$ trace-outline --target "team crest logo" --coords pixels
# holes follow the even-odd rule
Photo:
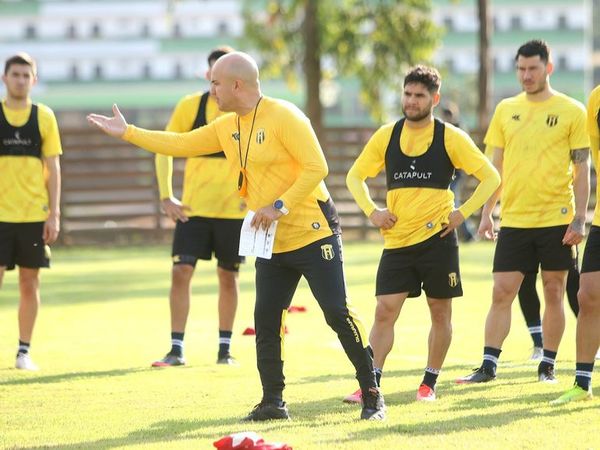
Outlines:
[[[317,222],[313,222],[312,224],[312,228],[315,230],[319,230],[320,228],[320,224]]]
[[[556,126],[558,122],[559,116],[557,115],[553,115],[549,114],[547,117],[546,122],[547,126],[552,127]]]
[[[257,130],[256,140],[257,144],[262,144],[265,140],[265,132],[264,128],[261,128]]]
[[[240,136],[239,132],[234,132],[233,134],[232,132],[232,137],[235,141],[239,141],[240,140]]]
[[[335,256],[333,248],[334,247],[330,244],[325,244],[321,246],[322,256],[322,258],[326,260],[332,260]]]
[[[520,114],[515,114],[512,116],[512,120],[516,121],[520,121]]]
[[[454,272],[448,274],[448,278],[449,286],[452,287],[456,287],[458,284],[458,277],[456,273]]]
[[[172,258],[172,262],[175,263],[180,263],[181,261],[181,259],[179,255],[174,255]]]

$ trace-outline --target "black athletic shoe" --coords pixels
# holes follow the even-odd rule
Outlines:
[[[554,367],[552,366],[546,366],[544,370],[539,370],[539,367],[538,370],[538,380],[541,382],[549,384],[555,384],[559,383],[555,375]]]
[[[362,395],[363,405],[361,413],[361,419],[366,420],[385,420],[386,416],[385,411],[385,405],[383,396],[378,388],[373,387],[366,391],[363,391]]]
[[[217,364],[228,365],[239,365],[239,364],[236,359],[231,356],[230,354],[227,354],[222,356],[218,356],[217,363]]]
[[[494,380],[497,376],[490,369],[484,368],[483,366],[476,369],[470,374],[466,376],[457,379],[456,382],[458,384],[481,383],[488,382]]]
[[[290,419],[288,411],[284,401],[281,406],[271,403],[260,402],[262,403],[257,404],[253,409],[242,421],[255,421],[278,420],[288,420]]]

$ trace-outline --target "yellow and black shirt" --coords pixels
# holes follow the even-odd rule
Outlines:
[[[240,158],[245,161],[247,148],[247,167],[248,191],[245,199],[249,209],[256,211],[265,206],[272,205],[276,199],[281,199],[290,213],[279,218],[274,247],[275,253],[295,250],[339,231],[339,220],[323,180],[329,171],[321,148],[308,119],[299,109],[289,102],[264,96],[255,110],[241,117],[231,112],[216,119],[207,125],[186,133],[165,132],[145,130],[129,125],[123,139],[155,153],[189,157],[224,151],[227,160],[240,169]],[[251,137],[250,132],[255,111],[254,129]]]
[[[454,208],[454,196],[451,190],[429,175],[429,169],[419,168],[427,157],[433,165],[437,159],[440,166],[438,172],[442,172],[442,178],[449,180],[453,168],[464,170],[468,174],[480,174],[481,180],[488,180],[477,196],[473,196],[459,209],[465,218],[482,205],[500,183],[499,175],[465,132],[447,123],[443,124],[436,120],[423,128],[413,128],[404,124],[399,135],[393,132],[399,122],[387,124],[378,129],[370,139],[350,170],[347,177],[348,187],[360,208],[368,217],[377,207],[370,197],[364,180],[369,177],[375,177],[385,168],[388,181],[386,200],[386,208],[397,217],[397,222],[390,230],[381,230],[384,238],[384,248],[389,249],[405,247],[419,243],[440,232]],[[394,158],[407,159],[409,168],[404,171],[389,167]],[[395,152],[393,158],[390,158],[390,152]]]
[[[531,228],[554,226],[569,224],[574,217],[573,170],[571,162],[571,150],[589,148],[589,140],[585,130],[585,106],[561,93],[556,93],[546,101],[536,102],[529,101],[524,92],[516,96],[501,101],[497,106],[485,138],[485,145],[503,149],[501,209],[501,225],[506,227]]]
[[[587,114],[587,129],[590,139],[592,157],[594,162],[596,172],[597,176],[600,172],[599,162],[600,142],[600,84],[592,92],[588,101]],[[600,182],[597,182],[596,189],[596,205],[592,225],[600,226]]]
[[[237,189],[237,180],[239,168],[227,160],[221,151],[213,155],[190,158],[186,160],[183,184],[182,203],[190,208],[186,215],[214,218],[233,219],[243,218],[246,213],[245,202],[239,197]],[[175,132],[186,132],[210,122],[222,115],[213,98],[206,93],[199,92],[180,99],[165,130]],[[161,199],[172,197],[172,156],[156,155],[156,171]]]
[[[49,213],[49,203],[44,166],[44,158],[60,155],[62,151],[56,119],[51,109],[42,104],[29,104],[27,108],[15,110],[8,108],[3,100],[1,105],[0,118],[0,221],[16,223],[45,221]]]

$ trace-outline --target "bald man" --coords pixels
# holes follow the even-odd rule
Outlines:
[[[362,323],[353,312],[347,300],[343,267],[341,233],[337,211],[324,183],[328,170],[323,152],[307,117],[291,103],[261,95],[257,63],[246,53],[234,52],[220,58],[213,67],[211,75],[211,94],[216,100],[220,110],[233,113],[222,116],[203,127],[182,134],[144,130],[128,124],[117,107],[113,105],[113,118],[91,113],[88,117],[89,122],[109,134],[123,139],[152,152],[180,157],[189,157],[214,153],[222,150],[229,162],[239,169],[238,191],[254,214],[251,226],[267,228],[274,221],[278,222],[272,258],[256,258],[256,301],[254,314],[256,333],[257,362],[264,396],[244,420],[257,421],[290,418],[282,394],[285,386],[283,371],[285,318],[299,280],[304,275],[323,312],[327,323],[336,332],[349,359],[355,367],[363,398],[361,419],[382,420],[386,417],[383,397],[376,385],[371,352]]]

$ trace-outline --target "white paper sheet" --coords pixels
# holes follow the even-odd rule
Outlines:
[[[255,214],[254,211],[249,210],[243,222],[241,229],[239,251],[239,256],[255,256],[267,259],[271,259],[275,236],[277,221],[272,222],[267,230],[261,228],[257,229],[250,226],[251,222]]]

